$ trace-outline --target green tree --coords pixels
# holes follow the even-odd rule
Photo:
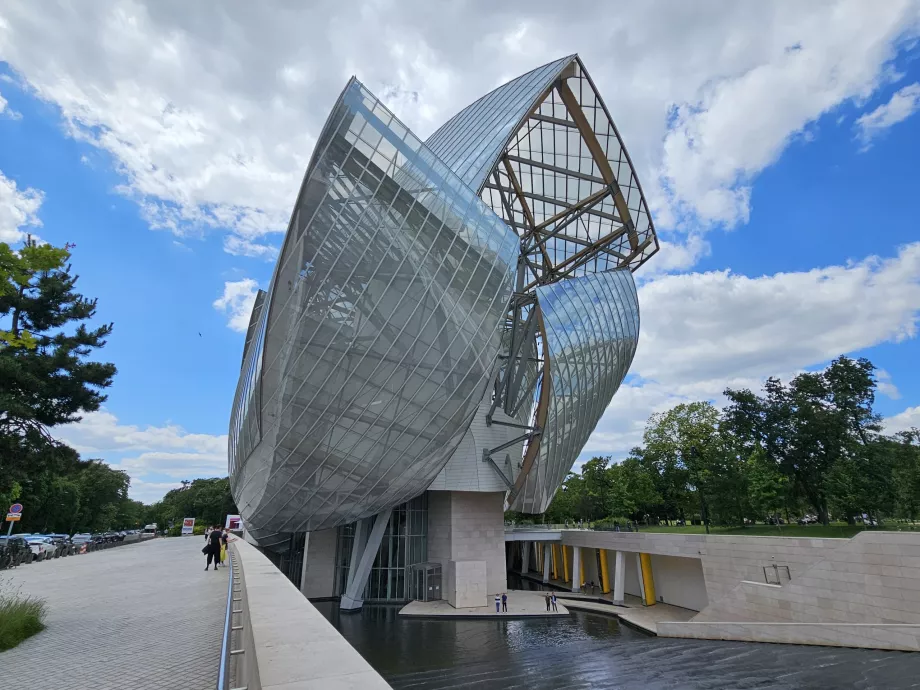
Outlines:
[[[87,299],[76,291],[77,277],[71,272],[69,247],[58,248],[29,241],[18,252],[0,242],[0,493],[8,494],[15,484],[22,487],[24,501],[29,499],[31,518],[38,519],[35,506],[47,504],[49,510],[60,508],[52,494],[66,488],[52,481],[53,477],[75,470],[78,457],[74,451],[54,440],[51,430],[58,425],[78,421],[81,413],[97,410],[106,398],[102,391],[110,385],[116,370],[114,365],[91,360],[91,355],[103,346],[112,329],[111,323],[90,328],[85,323],[95,317],[96,301]]]
[[[761,520],[770,515],[779,514],[786,501],[786,493],[788,489],[788,477],[782,473],[774,462],[770,460],[762,450],[758,448],[751,452],[745,462],[744,471],[747,481],[747,499],[750,510],[748,516],[755,520]]]
[[[749,435],[795,484],[816,511],[824,524],[828,524],[829,476],[836,462],[844,461],[856,467],[859,457],[871,455],[869,447],[879,439],[879,418],[872,409],[875,389],[874,366],[866,359],[854,360],[840,356],[823,372],[799,374],[786,386],[777,378],[768,379],[764,387],[764,395],[758,396],[747,390],[725,390],[731,403],[725,412],[727,424],[735,430]],[[843,487],[843,469],[836,473],[836,486]]]

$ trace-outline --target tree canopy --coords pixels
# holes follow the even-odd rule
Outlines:
[[[869,360],[838,357],[823,371],[802,373],[786,383],[776,378],[767,379],[761,391],[726,389],[727,406],[721,410],[708,402],[689,402],[649,417],[642,443],[618,464],[610,458],[595,457],[585,463],[580,474],[570,473],[544,517],[548,521],[622,519],[659,521],[696,520],[714,524],[743,526],[746,521],[761,521],[772,516],[798,517],[811,512],[826,524],[830,516],[853,523],[862,516],[914,519],[920,515],[920,431],[915,429],[890,436],[883,435],[879,416],[873,409],[876,387],[875,368]]]

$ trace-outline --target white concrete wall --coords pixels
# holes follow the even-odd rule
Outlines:
[[[591,548],[583,548],[581,555],[584,565],[584,574],[585,582],[594,582],[597,588],[595,591],[599,594],[601,586],[601,575],[598,566],[598,562],[597,549]]]
[[[625,577],[624,584],[624,593],[638,597],[642,596],[638,572],[638,553],[626,552],[624,556]]]
[[[692,558],[657,555],[651,555],[651,561],[657,601],[701,612],[708,604],[708,599],[701,560]]]
[[[337,528],[325,530],[310,533],[307,558],[307,569],[304,594],[308,597],[320,598],[334,596],[335,561],[337,541]]]

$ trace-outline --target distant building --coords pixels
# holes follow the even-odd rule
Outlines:
[[[627,373],[639,336],[639,307],[632,273],[658,250],[658,241],[636,174],[608,112],[579,58],[572,55],[538,68],[490,92],[454,116],[423,143],[354,78],[344,87],[317,141],[268,291],[259,293],[251,315],[229,431],[230,484],[248,533],[312,596],[341,595],[342,608],[356,608],[365,600],[402,600],[439,594],[458,605],[505,589],[504,509],[544,512]]]

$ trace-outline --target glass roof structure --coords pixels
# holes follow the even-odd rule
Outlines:
[[[380,513],[425,491],[449,462],[491,462],[512,507],[530,512],[544,511],[628,370],[638,341],[639,309],[632,273],[658,250],[658,242],[636,175],[616,128],[578,56],[570,56],[540,67],[498,88],[459,112],[423,143],[355,78],[348,83],[332,110],[314,149],[269,289],[258,296],[251,316],[230,424],[229,457],[232,492],[251,532],[265,546],[286,541],[288,533],[329,528]],[[486,425],[505,425],[508,441],[484,450],[482,457],[454,457],[474,427],[474,417],[485,414]],[[521,457],[506,458],[509,447]]]

